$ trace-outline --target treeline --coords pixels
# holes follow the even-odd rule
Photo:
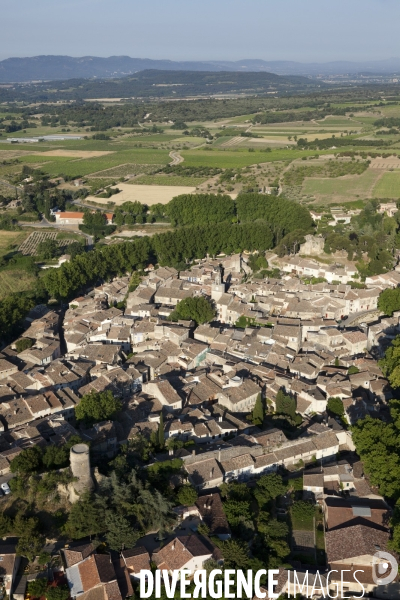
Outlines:
[[[338,137],[332,136],[331,138],[321,139],[322,140],[316,139],[310,142],[303,138],[298,139],[297,146],[302,149],[313,149],[322,150],[334,147],[353,146],[380,146],[389,146],[394,142],[377,139],[375,140],[367,139],[357,139],[349,136],[345,137]]]
[[[134,127],[138,125],[138,120],[142,120],[146,114],[146,108],[142,105],[135,104],[104,106],[98,103],[86,103],[78,101],[72,103],[61,105],[54,105],[42,104],[38,105],[34,108],[25,109],[24,117],[30,116],[41,115],[41,124],[44,126],[65,126],[71,124],[78,127],[84,128],[88,128],[92,131],[104,131],[116,127]]]
[[[297,112],[288,111],[286,112],[272,111],[259,114],[252,119],[253,124],[262,124],[288,122],[303,121],[319,120],[329,116],[346,116],[347,113],[351,113],[366,110],[367,106],[357,106],[335,107],[329,105],[319,109]]]
[[[294,168],[288,169],[283,176],[284,185],[291,186],[301,185],[306,177],[330,177],[334,178],[346,175],[361,174],[368,169],[369,163],[368,161],[347,161],[329,160],[320,164],[305,164]]]
[[[305,232],[311,231],[313,225],[313,221],[308,209],[298,204],[280,197],[278,198],[266,195],[261,195],[257,193],[249,193],[245,194],[239,194],[235,202],[236,204],[237,216],[240,222],[252,222],[261,218],[271,224],[279,239],[291,231],[301,229]]]
[[[203,166],[191,166],[184,164],[172,165],[168,165],[158,170],[157,173],[162,173],[185,177],[205,177],[209,178],[219,174],[222,172],[222,168]]]
[[[235,215],[236,214],[235,205],[230,196],[221,194],[182,194],[172,199],[166,206],[166,211],[172,225],[207,225],[213,223],[236,220]]]
[[[252,193],[242,193],[233,201],[229,195],[201,194],[186,194],[175,197],[167,204],[165,210],[173,225],[206,225],[214,223],[233,222],[253,222],[260,219],[272,225],[278,233],[277,239],[295,229],[312,230],[313,222],[310,213],[305,207],[283,198],[279,198]]]
[[[49,125],[83,122],[97,130],[105,130],[112,126],[134,126],[150,112],[152,121],[166,122],[171,120],[183,124],[193,121],[201,121],[232,117],[245,114],[254,115],[261,113],[260,118],[271,111],[289,112],[301,109],[311,109],[307,114],[317,111],[320,118],[325,114],[336,114],[337,110],[345,110],[341,107],[335,107],[334,103],[351,103],[346,108],[346,112],[355,112],[372,108],[376,109],[376,105],[364,103],[380,100],[382,93],[388,94],[397,88],[386,86],[378,90],[374,87],[347,88],[346,90],[319,90],[318,93],[299,96],[290,95],[277,98],[257,96],[255,91],[253,96],[230,99],[200,99],[190,102],[183,100],[172,102],[136,102],[131,100],[121,101],[121,104],[105,107],[98,103],[83,103],[82,98],[95,96],[91,95],[93,82],[84,80],[70,80],[28,85],[17,85],[12,88],[0,88],[0,102],[8,102],[22,100],[30,104],[33,100],[39,103],[62,99],[66,93],[71,102],[67,105],[41,104],[26,106],[10,106],[10,111],[14,115],[19,113],[25,120],[36,115],[50,116]],[[102,87],[100,97],[107,97],[106,82],[95,82]],[[152,96],[156,92],[167,88],[151,86]],[[122,86],[118,86],[118,97],[124,97]],[[295,120],[300,119],[297,112]],[[8,112],[5,106],[3,112]],[[120,84],[125,80],[119,80]]]
[[[374,122],[374,126],[377,127],[395,128],[399,128],[400,126],[400,118],[396,117],[384,117],[386,118],[379,119]]]
[[[273,247],[277,240],[277,236],[282,235],[280,227],[274,231],[272,226],[264,220],[250,223],[238,224],[222,223],[218,228],[213,225],[207,226],[183,227],[174,231],[156,235],[151,238],[146,237],[130,242],[98,247],[91,252],[77,256],[57,269],[48,269],[41,280],[49,295],[56,298],[69,298],[89,284],[93,285],[113,276],[122,275],[133,270],[140,270],[146,267],[149,263],[174,266],[183,269],[187,266],[187,262],[204,257],[207,253],[214,255],[224,252],[228,254],[245,250],[254,250],[265,251]]]

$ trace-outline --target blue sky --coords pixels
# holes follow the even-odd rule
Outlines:
[[[0,40],[0,59],[15,56],[33,56],[43,54],[91,55],[98,56],[123,55],[146,58],[163,58],[175,60],[236,60],[248,58],[258,58],[266,60],[295,60],[305,62],[324,62],[332,60],[357,60],[380,59],[400,56],[400,37],[398,31],[400,20],[400,0],[112,0],[0,0],[1,35]]]

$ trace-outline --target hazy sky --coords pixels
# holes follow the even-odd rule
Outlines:
[[[315,61],[384,59],[391,57],[400,57],[400,0],[395,0],[0,0],[0,59],[15,56],[33,56],[43,54],[62,54],[74,56],[94,55],[99,56],[122,55],[145,58],[163,58],[177,60],[246,59]]]

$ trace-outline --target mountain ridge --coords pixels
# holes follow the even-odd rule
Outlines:
[[[97,57],[93,56],[75,57],[60,55],[43,55],[32,57],[13,57],[0,61],[0,83],[19,83],[37,81],[61,80],[77,78],[114,78],[127,76],[146,69],[167,70],[200,71],[216,72],[221,71],[244,72],[268,72],[280,75],[320,76],[339,75],[364,72],[369,73],[387,74],[400,72],[400,58],[392,58],[376,61],[333,61],[325,63],[302,63],[294,61],[267,61],[260,59],[245,59],[238,61],[185,61],[159,60],[143,58],[134,58],[127,56]]]

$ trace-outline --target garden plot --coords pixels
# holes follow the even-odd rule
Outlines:
[[[36,231],[31,233],[25,241],[20,245],[19,250],[23,255],[28,255],[32,256],[36,254],[37,247],[39,243],[49,239],[57,241],[58,245],[63,249],[76,240],[74,239],[57,239],[57,232],[51,232],[46,231],[42,232]]]

